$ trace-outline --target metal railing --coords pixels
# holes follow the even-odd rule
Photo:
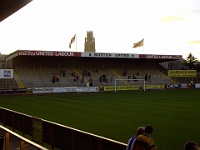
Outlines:
[[[4,127],[8,127],[12,128],[13,131],[20,131],[24,137],[28,136],[32,137],[32,141],[33,141],[41,145],[48,145],[50,149],[54,150],[55,149],[81,150],[85,149],[90,150],[122,150],[126,149],[127,145],[127,144],[116,141],[103,137],[86,132],[52,122],[38,118],[37,118],[30,116],[17,112],[7,109],[0,107],[0,122],[2,122],[4,126]]]
[[[27,139],[20,135],[0,125],[0,131],[1,135],[0,144],[0,149],[8,150],[17,149],[23,150],[27,149],[31,149],[36,150],[36,149],[41,150],[46,150],[48,149],[32,141]]]

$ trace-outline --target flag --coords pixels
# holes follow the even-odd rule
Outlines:
[[[144,45],[144,39],[142,39],[142,40],[138,42],[133,44],[133,48],[139,47]]]
[[[69,44],[69,48],[71,48],[71,45],[74,41],[75,43],[76,33],[71,39],[71,40]]]

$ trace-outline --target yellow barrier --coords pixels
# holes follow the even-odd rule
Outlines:
[[[138,85],[133,85],[131,86],[116,86],[116,90],[139,90],[140,88],[140,86]],[[165,85],[145,85],[145,89],[164,89],[165,87]],[[104,86],[104,91],[115,91],[115,86]]]
[[[134,85],[132,86],[116,86],[116,90],[139,90],[139,85]],[[104,91],[115,91],[115,86],[104,86]]]
[[[168,70],[168,77],[196,77],[197,75],[197,71],[195,70]]]
[[[19,88],[25,88],[24,84],[23,84],[18,75],[14,70],[14,78],[17,83]]]

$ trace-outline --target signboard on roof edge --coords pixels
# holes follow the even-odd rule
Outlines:
[[[73,57],[80,57],[81,55],[81,53],[79,52],[73,52],[57,51],[33,51],[23,50],[19,50],[17,51],[19,56],[58,56]]]
[[[58,56],[71,57],[84,57],[101,58],[122,58],[143,59],[166,59],[177,60],[182,58],[182,55],[163,55],[145,54],[141,54],[123,53],[107,53],[89,52],[76,52],[58,51],[46,51],[28,50],[17,50],[17,55],[20,56],[55,56],[60,57]]]
[[[104,53],[90,52],[85,52],[81,54],[81,57],[89,57],[104,58],[139,58],[139,54],[135,54],[125,53]]]
[[[182,57],[182,55],[159,55],[145,54],[140,54],[140,57],[138,58],[151,59],[181,59]]]

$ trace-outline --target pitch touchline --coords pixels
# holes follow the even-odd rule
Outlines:
[[[58,100],[71,102],[76,102],[76,101],[65,99],[58,98],[54,98],[46,96],[45,98],[48,98]]]

